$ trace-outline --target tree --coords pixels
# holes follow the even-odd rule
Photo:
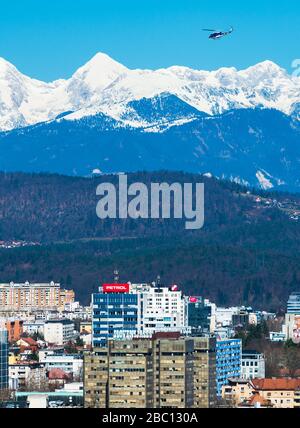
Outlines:
[[[284,353],[285,361],[285,365],[288,370],[291,377],[295,377],[298,370],[300,370],[300,350],[299,346],[294,344],[292,341],[288,341],[285,345]]]

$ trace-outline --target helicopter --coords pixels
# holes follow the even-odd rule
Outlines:
[[[221,31],[209,29],[203,29],[203,31],[206,31],[211,32],[209,39],[216,40],[220,39],[231,34],[234,30],[232,26],[228,31]]]

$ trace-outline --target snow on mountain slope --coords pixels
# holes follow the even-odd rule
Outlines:
[[[131,104],[132,102],[160,97],[167,93],[176,97],[196,110],[211,115],[220,114],[232,109],[257,108],[273,108],[290,115],[299,113],[300,93],[300,78],[288,75],[286,71],[269,60],[239,72],[234,68],[224,68],[211,72],[176,66],[158,70],[131,70],[102,53],[98,53],[69,79],[47,83],[32,79],[22,74],[13,65],[0,58],[0,130],[9,130],[51,120],[66,112],[72,112],[65,115],[63,120],[74,120],[100,113],[107,115],[125,125],[136,127],[154,127],[158,124],[157,119],[151,121],[145,116],[141,118]],[[175,123],[184,123],[184,115],[175,119]],[[191,121],[190,115],[185,121]]]

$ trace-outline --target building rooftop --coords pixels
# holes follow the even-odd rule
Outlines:
[[[284,378],[276,378],[272,379],[252,379],[251,383],[255,390],[270,391],[287,390],[285,391],[295,390],[299,388],[300,386],[300,379]]]

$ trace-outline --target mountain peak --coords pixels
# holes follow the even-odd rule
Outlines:
[[[123,72],[128,71],[128,69],[120,63],[111,58],[110,56],[104,53],[100,52],[98,52],[84,65],[76,72],[83,72],[91,70],[96,69],[99,71],[103,70],[108,71],[112,70],[115,71]]]
[[[90,87],[94,89],[102,89],[111,83],[121,75],[129,70],[120,63],[116,61],[106,54],[101,52],[99,52],[91,58],[86,64],[79,68],[72,78],[83,80]]]
[[[245,70],[246,72],[263,73],[268,74],[269,77],[278,74],[282,74],[286,75],[288,73],[284,69],[272,61],[268,60],[259,63],[253,66],[252,66]]]

